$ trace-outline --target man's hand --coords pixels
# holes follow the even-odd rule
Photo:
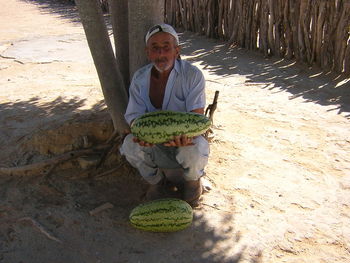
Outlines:
[[[146,147],[150,147],[154,145],[152,143],[148,143],[144,141],[143,141],[138,138],[134,136],[133,139],[134,142],[139,144],[141,146]],[[130,126],[131,126],[134,120],[132,120],[130,124]],[[130,130],[129,133],[131,132]]]
[[[173,147],[178,147],[194,145],[192,138],[188,137],[185,135],[182,135],[178,136],[174,136],[174,139],[168,142],[163,144],[164,146]]]
[[[150,147],[154,145],[152,143],[148,143],[137,138],[138,137],[133,137],[133,141],[136,143],[137,143],[141,146],[146,147]]]
[[[174,136],[174,139],[168,142],[162,144],[165,146],[172,147],[180,147],[194,145],[193,140],[193,138],[189,137],[188,137],[185,135],[181,135],[179,136]],[[133,137],[133,141],[141,146],[146,147],[151,147],[155,144],[143,141],[136,137]]]

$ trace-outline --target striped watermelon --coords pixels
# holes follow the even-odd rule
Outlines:
[[[191,112],[160,111],[156,111],[147,113],[134,120],[131,126],[131,131],[133,135],[143,141],[154,144],[167,142],[173,139],[173,137],[184,134],[190,137],[198,136],[206,132],[211,127],[211,122],[209,118],[204,115]]]
[[[163,199],[159,199],[152,201],[139,205],[132,210],[129,217],[132,226],[138,229],[147,231],[156,232],[173,232],[181,230],[186,228],[192,223],[193,215],[193,211],[190,205],[186,202],[182,200],[173,198],[167,198]]]

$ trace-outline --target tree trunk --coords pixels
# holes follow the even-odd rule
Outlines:
[[[128,13],[129,21],[129,65],[130,77],[134,74],[136,70],[147,63],[147,59],[145,53],[145,43],[144,39],[146,31],[153,25],[159,23],[163,23],[164,19],[164,0],[129,0],[128,5],[129,15]]]
[[[97,0],[75,0],[85,32],[87,40],[94,62],[98,75],[100,81],[106,104],[110,113],[114,127],[121,134],[128,126],[124,118],[124,114],[127,103],[127,95],[123,79],[119,68],[118,68],[111,44],[108,34],[107,28],[104,22],[102,11]]]
[[[115,48],[116,58],[127,90],[130,83],[129,64],[129,52],[128,19],[128,0],[109,0],[109,8],[111,16],[111,19],[114,36]]]

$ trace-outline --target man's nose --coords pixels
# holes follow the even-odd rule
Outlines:
[[[164,53],[165,53],[164,48],[160,47],[159,49],[158,47],[158,54],[161,55]]]

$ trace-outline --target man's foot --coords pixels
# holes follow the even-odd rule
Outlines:
[[[185,181],[184,186],[183,199],[187,202],[192,206],[196,206],[198,203],[199,199],[202,194],[203,190],[202,186],[201,181],[200,179],[197,180]]]
[[[164,177],[161,181],[154,185],[150,185],[149,188],[146,193],[145,200],[150,201],[163,198],[181,198],[180,192],[178,190],[175,186],[174,184],[169,181]]]
[[[184,177],[184,171],[182,168],[178,168],[176,169],[162,169],[163,172],[169,184],[177,188],[178,191],[182,191],[185,180]]]
[[[146,195],[145,197],[147,201],[150,201],[162,198],[164,198],[166,194],[166,180],[167,179],[163,178],[156,184],[152,185],[150,185],[146,193]]]

